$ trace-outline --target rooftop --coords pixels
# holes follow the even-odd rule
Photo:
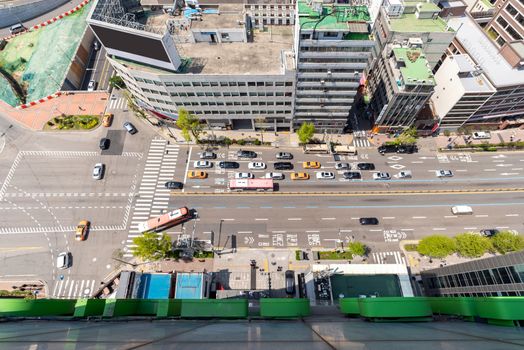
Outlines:
[[[405,85],[421,85],[419,84],[435,85],[435,81],[431,70],[422,50],[421,49],[403,48],[394,48],[393,53],[400,71]]]
[[[421,19],[417,18],[415,14],[404,14],[400,16],[395,18],[391,17],[390,20],[391,30],[399,32],[410,32],[414,33],[431,32],[443,32],[452,31],[447,25],[445,20],[440,17],[436,17],[435,19]]]
[[[358,22],[365,23],[371,20],[368,10],[366,6],[361,6],[327,5],[319,5],[321,9],[320,13],[318,12],[304,0],[298,0],[299,21],[302,29],[311,29],[315,28],[319,30],[348,30],[350,22]]]
[[[478,25],[468,16],[451,18],[448,23],[451,27],[457,30],[456,38],[465,49],[473,60],[481,67],[485,74],[495,87],[499,87],[517,85],[524,85],[524,70],[514,69],[499,53],[498,49]]]
[[[454,61],[458,68],[460,81],[466,92],[495,92],[494,88],[484,74],[480,73],[474,63],[468,55],[455,55],[448,58]]]
[[[291,50],[293,44],[292,27],[282,26],[279,27],[273,27],[270,32],[260,32],[255,30],[254,35],[254,42],[248,43],[237,42],[231,43],[214,44],[210,43],[193,43],[177,44],[177,48],[182,58],[189,58],[191,62],[185,67],[184,73],[213,74],[226,74],[233,75],[256,74],[282,74],[282,50]],[[287,65],[287,69],[292,69],[292,65]]]

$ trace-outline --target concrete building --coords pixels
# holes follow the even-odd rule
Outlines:
[[[313,122],[319,132],[338,133],[342,132],[348,121],[349,112],[355,100],[363,73],[376,55],[375,50],[375,43],[370,33],[370,16],[365,6],[355,6],[339,5],[335,3],[324,3],[318,0],[298,0],[297,5],[297,14],[298,20],[295,26],[295,49],[297,57],[297,69],[295,112],[295,127],[307,121]]]
[[[424,106],[433,92],[435,84],[434,78],[423,51],[419,48],[421,41],[413,37],[407,46],[388,44],[373,69],[368,73],[368,85],[371,96],[371,106],[377,116],[375,123],[379,129],[406,128],[413,126],[423,128],[424,123],[429,123],[429,129],[434,125],[433,120],[425,121],[416,121],[417,115]]]
[[[473,90],[467,92],[470,102],[468,107],[459,104],[458,109],[451,106],[449,102],[457,99],[457,91],[448,89],[444,90],[437,88],[438,92],[432,102],[438,102],[435,106],[435,111],[444,127],[455,128],[465,123],[472,124],[492,123],[524,117],[524,63],[524,45],[520,42],[506,43],[501,47],[488,37],[485,31],[469,16],[450,18],[448,24],[457,31],[456,38],[447,50],[447,55],[468,54],[475,68],[471,72],[479,83],[467,86]],[[444,74],[437,77],[437,85],[444,80]],[[442,88],[451,83],[442,85]],[[461,107],[461,112],[456,114]],[[439,96],[439,102],[435,99]]]
[[[472,261],[425,271],[421,273],[422,281],[427,296],[449,296],[453,297],[474,296],[478,297],[493,296],[524,296],[524,252],[520,252],[499,256]]]
[[[468,54],[450,56],[446,58],[435,75],[436,84],[435,91],[431,98],[431,103],[435,114],[438,118],[441,129],[456,129],[465,123],[471,115],[475,113],[481,105],[485,103],[496,91],[479,66],[475,64]]]
[[[272,27],[261,30],[252,27],[250,17],[246,14],[242,3],[233,3],[196,7],[147,10],[143,8],[138,0],[98,0],[88,19],[89,24],[100,41],[107,49],[109,60],[139,104],[160,117],[170,120],[177,119],[177,110],[182,107],[199,117],[211,127],[241,129],[288,130],[292,128],[295,70],[292,30],[291,26]]]
[[[449,27],[446,21],[438,15],[441,10],[438,6],[430,2],[414,1],[403,1],[404,9],[400,15],[398,10],[388,13],[387,8],[383,6],[375,23],[373,33],[381,52],[388,43],[399,43],[407,44],[410,38],[418,38],[423,42],[421,47],[432,70],[433,70],[452,41],[455,35],[455,31]]]
[[[272,1],[254,0],[247,0],[244,4],[246,12],[250,15],[254,26],[262,27],[265,25],[293,25],[295,22],[295,0],[276,0]]]
[[[494,41],[498,47],[502,47],[507,43],[511,43],[517,41],[522,41],[524,38],[524,1],[520,0],[497,0],[495,3],[495,7],[497,11],[486,27],[488,34]]]

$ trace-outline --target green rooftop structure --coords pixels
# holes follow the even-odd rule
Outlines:
[[[431,18],[417,18],[416,14],[404,14],[397,18],[390,18],[391,27],[393,31],[404,32],[411,32],[415,33],[420,32],[420,33],[427,32],[453,32],[452,28],[448,28],[447,24],[441,17]]]
[[[333,30],[349,30],[351,22],[365,24],[371,20],[368,10],[366,6],[352,6],[332,4],[326,5],[321,2],[313,1],[307,2],[303,0],[298,1],[299,18],[299,22],[302,29]]]
[[[393,54],[395,58],[400,65],[404,65],[404,67],[400,66],[400,71],[405,85],[418,85],[422,84],[427,85],[435,85],[435,82],[433,74],[429,67],[426,59],[422,50],[415,48],[393,48]]]

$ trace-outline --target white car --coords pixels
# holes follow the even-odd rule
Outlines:
[[[240,172],[242,173],[235,173],[235,179],[253,179],[254,177],[255,176],[251,173],[246,173]]]
[[[349,163],[336,163],[335,165],[335,169],[338,170],[347,170],[351,169],[351,167]]]
[[[60,252],[62,253],[58,254],[56,262],[57,262],[57,268],[60,269],[66,269],[70,267],[71,263],[70,257],[70,253],[66,252]]]
[[[212,167],[212,163],[208,161],[195,161],[194,163],[194,167],[197,168],[210,168]]]
[[[105,165],[102,163],[98,163],[94,166],[92,175],[93,179],[97,180],[101,180],[103,177],[105,169]]]
[[[261,170],[266,169],[266,164],[262,162],[252,162],[248,163],[248,168],[252,170]]]
[[[335,174],[332,172],[326,172],[322,171],[320,172],[316,172],[316,178],[319,179],[335,179]]]
[[[489,132],[485,132],[481,131],[479,132],[474,132],[472,135],[473,139],[489,139],[491,138],[491,134]]]
[[[263,178],[277,180],[284,180],[285,176],[283,173],[275,172],[269,172],[271,173],[266,173]]]
[[[435,173],[437,177],[453,177],[453,172],[450,170],[436,170]]]
[[[400,178],[412,178],[412,172],[409,170],[404,170],[406,171],[401,171],[396,175],[395,176],[395,177]]]
[[[94,80],[90,80],[87,87],[87,91],[91,92],[95,90],[96,86],[96,82]]]
[[[389,173],[385,172],[378,172],[373,174],[373,179],[376,180],[387,180],[391,179],[391,177]]]

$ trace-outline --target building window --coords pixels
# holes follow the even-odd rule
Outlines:
[[[505,9],[506,9],[506,11],[514,17],[515,16],[519,13],[518,12],[511,4],[508,4]]]
[[[499,16],[496,21],[500,25],[505,29],[508,24],[508,23],[503,17]]]
[[[324,37],[334,38],[338,37],[338,32],[324,32]]]
[[[506,30],[511,37],[515,40],[522,40],[522,37],[513,27],[509,26],[506,29]]]
[[[224,39],[229,40],[230,38],[228,33],[221,33],[221,38]]]

